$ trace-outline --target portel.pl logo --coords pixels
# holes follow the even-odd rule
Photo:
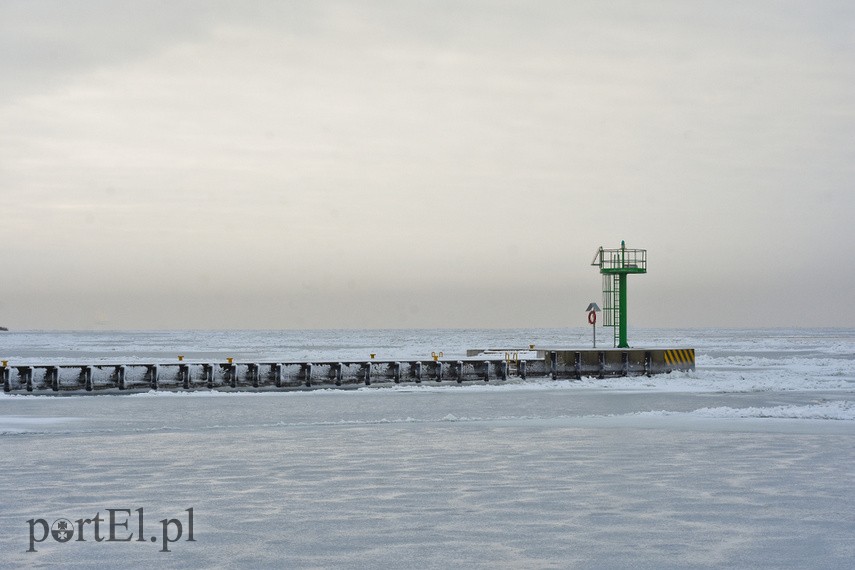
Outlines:
[[[93,518],[81,518],[74,520],[59,518],[50,523],[45,518],[35,518],[27,521],[29,528],[29,548],[26,552],[37,552],[35,546],[51,538],[57,543],[78,542],[131,542],[131,541],[156,543],[160,541],[161,547],[160,552],[171,552],[169,545],[179,541],[183,536],[186,528],[188,542],[195,542],[193,535],[193,508],[189,508],[184,511],[187,515],[185,524],[178,518],[167,518],[160,520],[160,537],[156,534],[147,537],[144,528],[144,508],[133,509],[106,509],[106,519],[98,511]],[[137,514],[132,518],[132,512]]]

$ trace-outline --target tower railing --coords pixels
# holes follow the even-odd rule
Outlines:
[[[600,247],[596,253],[591,265],[596,266],[600,268],[601,273],[645,273],[647,264],[647,249],[629,249],[625,248],[607,249]]]

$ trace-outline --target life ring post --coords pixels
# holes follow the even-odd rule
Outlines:
[[[591,302],[588,306],[586,310],[588,314],[588,322],[593,328],[593,347],[596,348],[596,330],[597,314],[600,310],[599,306],[595,302]]]

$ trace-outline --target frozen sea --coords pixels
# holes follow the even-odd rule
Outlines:
[[[492,383],[485,385],[412,385],[280,393],[148,393],[129,395],[0,395],[0,567],[384,568],[852,568],[855,564],[855,329],[766,330],[637,330],[629,331],[634,347],[695,347],[697,371],[650,377]],[[143,361],[172,362],[179,353],[188,359],[289,360],[427,357],[442,350],[446,358],[464,355],[467,347],[590,346],[589,329],[526,329],[518,330],[416,330],[141,332],[0,332],[0,357],[14,364]],[[74,532],[53,538],[63,518]],[[97,542],[93,521],[102,518]],[[194,541],[188,540],[191,508]],[[109,510],[115,517],[110,540]]]

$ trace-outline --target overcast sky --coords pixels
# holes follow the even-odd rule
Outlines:
[[[630,327],[855,326],[855,3],[821,1],[521,2],[191,2],[2,0],[0,12],[0,325],[16,329],[464,327],[583,326],[587,303],[601,300],[601,279],[591,261],[598,246],[648,248],[649,274],[629,277]]]

